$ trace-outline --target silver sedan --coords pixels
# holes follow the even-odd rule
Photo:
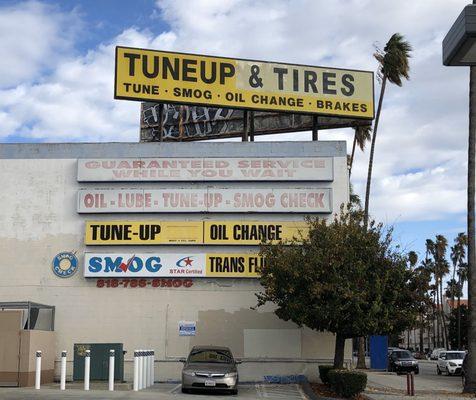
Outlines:
[[[186,393],[194,389],[203,390],[224,390],[237,394],[238,376],[237,364],[242,363],[234,359],[230,349],[226,347],[210,346],[194,346],[191,351],[187,359],[181,359],[184,365],[182,372],[182,392]]]

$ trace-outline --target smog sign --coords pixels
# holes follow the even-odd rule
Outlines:
[[[260,189],[250,188],[232,188],[209,187],[190,189],[177,188],[161,189],[79,189],[78,194],[78,213],[172,213],[189,212],[193,213],[208,212],[245,212],[264,213],[277,212],[300,213],[330,213],[332,209],[330,188],[321,188],[311,187],[307,188],[297,187],[278,188],[264,187]]]
[[[259,276],[257,271],[264,263],[263,258],[256,254],[241,253],[233,254],[177,253],[173,254],[167,253],[127,253],[105,254],[86,253],[84,259],[84,277],[93,278],[109,277],[114,278],[160,278],[165,277],[169,278],[192,277],[247,278],[255,278]]]
[[[306,223],[300,222],[252,221],[165,221],[150,220],[146,221],[87,221],[85,232],[85,245],[146,245],[189,244],[200,245],[204,244],[221,245],[258,245],[262,242],[288,241],[294,239],[299,240],[302,236],[307,234],[308,228]]]
[[[116,47],[115,88],[115,98],[121,99],[158,101],[162,102],[192,104],[260,110],[279,111],[372,119],[374,115],[373,72],[249,60],[235,59],[122,47]]]
[[[100,159],[78,159],[78,182],[97,181],[245,181],[249,180],[258,181],[333,181],[333,157],[270,157],[216,158],[173,158],[136,158]]]

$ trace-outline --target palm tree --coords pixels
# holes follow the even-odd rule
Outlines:
[[[374,56],[379,63],[378,76],[382,83],[375,121],[374,123],[368,169],[368,173],[366,190],[364,212],[364,225],[368,226],[369,210],[369,202],[371,178],[372,174],[373,160],[378,127],[387,80],[392,83],[402,87],[402,78],[409,79],[409,59],[412,48],[409,42],[405,41],[403,35],[396,33],[391,36],[383,51],[377,50]],[[359,338],[359,347],[357,364],[357,368],[366,368],[365,363],[365,358],[364,337]]]
[[[351,174],[354,158],[356,147],[357,144],[362,152],[365,148],[365,146],[367,141],[370,141],[372,129],[371,126],[359,126],[354,128],[354,137],[353,142],[352,151],[349,162],[349,178]]]
[[[380,117],[387,81],[401,87],[402,85],[402,78],[409,79],[409,59],[412,48],[409,42],[405,41],[403,35],[396,33],[391,36],[383,51],[379,50],[373,55],[379,63],[378,76],[382,83],[375,121],[373,129],[373,133],[369,160],[364,213],[364,222],[367,227],[369,215],[369,203],[370,191],[375,145]]]

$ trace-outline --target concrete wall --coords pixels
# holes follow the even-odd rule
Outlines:
[[[82,264],[84,252],[135,251],[126,246],[84,246],[84,226],[86,220],[141,220],[155,218],[162,220],[200,220],[204,218],[227,220],[302,220],[303,215],[278,214],[270,215],[240,214],[202,215],[198,214],[166,215],[81,215],[76,212],[76,195],[79,188],[155,187],[153,183],[76,183],[77,158],[196,156],[230,157],[235,156],[334,156],[334,183],[317,182],[315,186],[332,187],[333,212],[338,212],[340,205],[349,200],[345,142],[262,142],[258,143],[204,143],[80,144],[0,145],[0,178],[2,182],[0,224],[0,301],[28,300],[57,306],[55,323],[57,359],[61,350],[68,350],[68,358],[72,360],[73,344],[80,342],[122,342],[126,351],[125,377],[130,380],[132,351],[139,348],[155,348],[158,360],[156,380],[178,380],[181,365],[173,359],[185,356],[193,344],[213,344],[230,346],[236,357],[244,357],[248,361],[240,366],[244,380],[262,380],[263,375],[274,374],[305,373],[312,377],[315,372],[317,360],[333,358],[334,338],[331,334],[314,332],[277,319],[270,304],[255,311],[249,309],[256,304],[255,293],[261,289],[259,283],[252,279],[194,279],[192,288],[96,288],[96,281],[83,278]],[[73,277],[65,279],[56,277],[50,268],[53,256],[62,251],[76,251],[81,267]],[[197,335],[193,337],[179,337],[177,322],[181,320],[197,321]],[[234,253],[252,250],[251,246],[208,246],[206,252]],[[182,246],[166,247],[140,246],[142,253],[163,249],[180,252],[191,248]],[[259,357],[253,356],[266,338],[266,345]],[[282,347],[283,340],[293,340],[289,350]],[[346,350],[346,357],[351,358],[350,340]],[[68,375],[72,376],[72,362],[68,362]],[[252,181],[241,185],[253,186]],[[287,185],[277,182],[276,187]]]

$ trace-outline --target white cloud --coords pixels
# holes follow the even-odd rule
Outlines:
[[[34,1],[0,9],[0,49],[15,55],[0,66],[0,137],[19,135],[37,140],[58,141],[137,141],[139,134],[139,103],[113,100],[114,45],[118,44],[131,46],[319,65],[376,70],[376,62],[372,56],[376,40],[382,48],[392,33],[402,32],[415,47],[411,63],[411,80],[402,87],[388,86],[377,142],[370,211],[378,218],[403,221],[446,218],[465,211],[464,201],[467,124],[467,91],[468,71],[464,68],[449,68],[441,66],[441,41],[453,21],[468,1],[462,0],[341,0],[335,1],[289,0],[159,0],[151,24],[161,17],[171,28],[157,36],[147,31],[125,26],[122,34],[81,55],[74,52],[74,25],[80,22],[75,14],[62,14],[55,9]],[[356,191],[363,197],[367,170],[368,150],[363,156],[359,151],[356,157],[352,177]],[[321,139],[346,139],[351,146],[351,130],[321,131]],[[280,135],[274,139],[309,139],[310,133]],[[73,27],[62,34],[67,20]],[[25,32],[18,25],[27,25]]]

